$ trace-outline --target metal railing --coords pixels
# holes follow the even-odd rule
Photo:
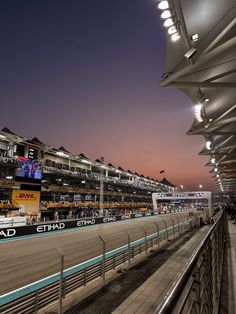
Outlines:
[[[199,244],[196,250],[187,264],[184,270],[173,285],[171,289],[166,295],[162,303],[156,309],[155,314],[173,313],[175,314],[186,313],[197,314],[201,313],[212,314],[218,313],[222,275],[223,261],[226,246],[227,232],[227,220],[225,212],[221,212],[216,221],[202,241]]]
[[[82,286],[86,286],[88,282],[97,278],[101,277],[104,286],[106,283],[106,272],[114,269],[126,262],[130,265],[132,259],[144,252],[148,255],[148,250],[155,246],[159,247],[161,243],[191,229],[199,226],[200,219],[197,215],[192,217],[173,220],[168,224],[166,223],[161,231],[158,223],[154,222],[156,233],[148,234],[146,229],[143,230],[143,238],[130,242],[130,235],[126,230],[127,236],[127,244],[108,252],[106,250],[106,241],[99,235],[102,254],[85,262],[64,270],[64,255],[62,250],[58,248],[59,257],[58,268],[59,272],[55,274],[31,284],[4,295],[0,296],[0,314],[19,314],[36,313],[40,309],[54,301],[59,300],[58,305],[58,313],[62,313],[62,304],[63,300],[68,293]]]

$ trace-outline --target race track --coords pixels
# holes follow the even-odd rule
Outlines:
[[[129,232],[131,241],[144,237],[145,228],[148,234],[154,233],[157,229],[154,223],[158,223],[160,230],[165,229],[165,221],[169,226],[173,225],[169,215],[163,215],[161,216],[154,216],[105,224],[91,226],[66,232],[56,232],[55,234],[39,236],[29,237],[25,239],[18,239],[14,241],[6,242],[0,242],[0,277],[1,281],[0,290],[0,295],[41,279],[59,271],[60,267],[59,255],[56,248],[59,247],[63,252],[65,256],[65,268],[78,264],[91,258],[102,254],[102,244],[98,237],[99,234],[106,241],[107,251],[117,248],[127,243],[127,237]],[[177,216],[180,221],[189,217],[188,213],[181,213],[177,214],[170,214],[177,224]]]

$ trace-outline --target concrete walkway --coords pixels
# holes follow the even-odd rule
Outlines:
[[[144,314],[149,314],[154,313],[158,305],[160,304],[167,292],[171,287],[178,276],[183,271],[184,267],[198,245],[201,240],[203,239],[210,227],[211,226],[205,226],[196,234],[184,245],[169,259],[150,277],[136,290],[122,303],[112,312],[115,314],[122,314],[120,313],[129,314],[135,313]]]

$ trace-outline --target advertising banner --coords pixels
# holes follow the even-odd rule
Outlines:
[[[36,191],[20,190],[13,190],[12,193],[12,202],[16,205],[23,204],[38,205],[40,200],[40,191]]]
[[[50,232],[55,232],[61,230],[73,228],[78,228],[97,224],[108,223],[119,221],[132,219],[144,217],[149,216],[146,214],[153,215],[153,211],[152,213],[124,215],[114,216],[102,217],[82,219],[73,220],[56,222],[52,223],[45,223],[19,227],[15,227],[13,226],[9,228],[2,228],[0,225],[0,240],[3,239],[28,235],[39,234]]]
[[[17,190],[16,190],[12,190],[12,202],[15,206],[19,208],[19,213],[23,214],[30,215],[38,216],[39,214],[40,194],[40,191]]]
[[[3,187],[8,188],[10,188],[14,186],[15,182],[14,180],[2,179],[0,179],[0,187],[5,188]]]

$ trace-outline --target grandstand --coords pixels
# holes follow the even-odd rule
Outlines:
[[[0,162],[1,166],[0,177],[0,216],[13,216],[17,214],[27,215],[34,220],[64,219],[96,216],[101,214],[99,210],[99,203],[101,192],[100,182],[103,181],[103,215],[125,214],[152,210],[152,204],[151,193],[161,191],[172,191],[176,187],[167,181],[163,183],[135,172],[114,166],[110,163],[106,164],[99,159],[93,161],[82,153],[78,155],[71,153],[62,146],[58,149],[43,143],[36,137],[30,140],[16,134],[7,128],[3,128],[0,132]]]

